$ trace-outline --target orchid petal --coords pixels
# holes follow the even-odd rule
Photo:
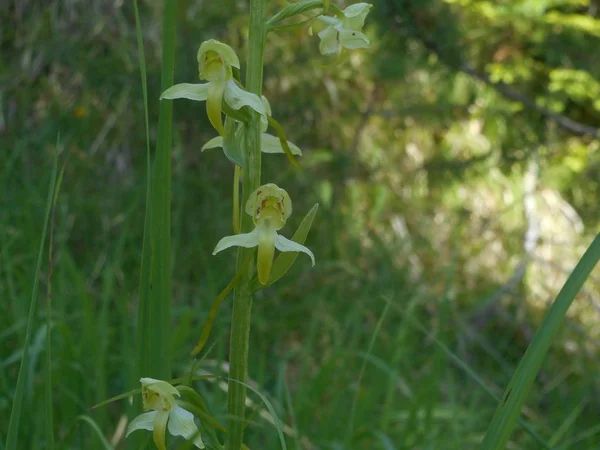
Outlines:
[[[284,153],[281,143],[280,139],[277,137],[266,133],[262,133],[261,138],[261,148],[262,152],[267,153]],[[301,149],[294,144],[289,141],[287,141],[291,151],[295,155],[302,155]]]
[[[189,83],[180,83],[182,84],[177,84],[167,89],[161,94],[160,99],[180,99],[182,98],[197,101],[204,101],[207,99],[210,83],[193,84]]]
[[[255,228],[252,232],[230,236],[227,236],[221,239],[217,244],[212,254],[214,255],[225,249],[236,246],[247,248],[251,248],[259,245],[259,241],[258,230]]]
[[[208,149],[217,148],[223,148],[224,142],[224,140],[222,136],[218,136],[208,141],[201,149],[202,152]]]
[[[238,87],[234,80],[229,80],[226,85],[224,94],[225,102],[231,107],[236,110],[238,110],[245,106],[248,106],[261,114],[265,115],[265,108],[260,98],[255,94],[250,93]]]
[[[141,414],[134,418],[129,424],[127,429],[126,438],[134,431],[139,430],[143,430],[152,431],[154,427],[154,421],[158,411],[151,411],[146,413]]]
[[[318,33],[318,35],[321,40],[319,47],[320,53],[324,55],[336,53],[338,48],[338,42],[337,38],[338,32],[333,26],[329,26],[323,30]]]
[[[159,450],[166,450],[166,445],[165,434],[167,423],[169,416],[169,412],[161,411],[156,414],[154,422],[153,433],[153,439],[156,446]]]
[[[339,31],[339,40],[341,44],[344,48],[351,49],[355,49],[366,48],[370,45],[370,41],[366,35],[360,31],[356,31],[347,29],[343,29]]]
[[[296,242],[290,240],[278,234],[275,242],[275,246],[279,251],[284,252],[302,252],[306,254],[311,258],[313,267],[315,264],[315,259],[314,255],[311,250],[304,246]]]
[[[199,448],[204,448],[204,444],[201,439],[199,431],[195,423],[193,414],[178,405],[170,412],[168,424],[168,430],[171,435],[176,436],[182,436],[188,440],[194,437],[194,445]]]
[[[355,30],[360,30],[364,26],[364,22],[369,12],[373,5],[366,3],[356,3],[345,8],[343,12],[345,17],[343,21],[346,28],[351,28]]]

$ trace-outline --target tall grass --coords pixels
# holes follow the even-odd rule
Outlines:
[[[30,386],[34,380],[28,379],[32,376],[30,348],[37,310],[38,286],[46,240],[47,231],[56,194],[55,190],[58,170],[58,146],[57,144],[47,194],[46,204],[37,259],[33,274],[33,280],[31,290],[31,297],[21,358],[8,425],[5,447],[8,450],[14,450],[18,449],[19,426],[23,412],[23,407],[26,384]],[[51,362],[50,341],[48,337],[50,336],[51,316],[50,297],[48,301],[46,328],[46,342],[47,361],[45,374],[46,378],[45,415],[48,423],[45,428],[47,441],[47,448],[53,448],[53,429],[51,396],[51,373],[50,368]]]
[[[86,122],[66,112],[39,117],[35,134],[19,127],[32,118],[18,116],[2,134],[1,176],[0,269],[0,413],[9,420],[0,422],[0,435],[6,449],[37,448],[56,448],[130,448],[123,435],[127,405],[125,401],[91,412],[89,406],[128,389],[139,374],[169,377],[172,371],[157,363],[159,354],[174,360],[173,373],[188,370],[188,356],[212,301],[229,280],[233,262],[206,257],[224,230],[230,229],[230,204],[222,197],[230,188],[231,167],[218,154],[199,154],[198,147],[211,135],[203,130],[195,108],[184,121],[199,121],[198,129],[179,127],[178,191],[171,215],[177,219],[170,251],[167,246],[168,219],[151,215],[157,210],[168,213],[170,153],[169,136],[170,112],[163,113],[154,161],[132,157],[130,172],[111,178],[108,154],[115,145],[122,156],[129,146],[144,149],[142,120],[156,112],[159,74],[151,56],[146,67],[140,31],[148,29],[146,45],[152,46],[152,17],[146,3],[137,29],[143,88],[120,91],[122,84],[139,85],[139,72],[122,68],[136,59],[127,30],[129,17],[117,14],[105,19],[90,11],[90,23],[118,24],[102,37],[110,51],[99,53],[92,26],[86,40],[73,41],[60,26],[52,27],[64,51],[88,65],[86,93],[100,91],[107,106]],[[334,187],[333,203],[324,202],[307,245],[315,249],[320,263],[316,271],[305,271],[301,266],[253,299],[247,396],[254,400],[264,395],[280,418],[287,448],[385,449],[440,448],[447,450],[477,449],[484,445],[529,449],[596,450],[600,433],[595,412],[600,406],[593,394],[599,363],[582,350],[572,354],[563,351],[555,330],[575,292],[597,259],[597,238],[555,302],[538,337],[528,346],[518,327],[494,317],[482,326],[470,317],[487,290],[496,286],[483,275],[471,294],[457,300],[453,292],[464,280],[460,271],[441,269],[430,277],[445,276],[445,288],[415,277],[404,248],[388,242],[380,246],[369,237],[387,217],[370,209],[372,198],[356,190],[356,181],[322,153],[309,148],[305,155],[308,167],[328,174]],[[261,413],[263,403],[256,401],[246,417],[244,439],[249,448],[281,449],[281,437]],[[230,316],[220,312],[215,319],[208,356],[198,366],[213,371],[228,360]],[[273,177],[290,183],[299,194],[294,206],[304,211],[324,196],[323,184],[312,185],[310,171],[273,173]],[[65,169],[60,196],[56,196],[57,162],[41,164],[40,149],[54,140],[58,128],[71,159]],[[112,99],[122,93],[133,111],[118,116],[96,155],[85,152],[111,114]],[[229,419],[224,392],[211,382],[197,382],[196,386],[223,424]],[[198,32],[182,13],[177,18],[190,53],[203,37],[217,37],[222,25]],[[43,35],[48,20],[55,20],[50,10],[30,39],[38,54],[53,59],[58,44]],[[56,207],[53,271],[51,280],[44,272],[50,208],[54,200]],[[27,111],[41,109],[50,89],[32,82],[22,93]],[[39,282],[51,291],[51,312],[39,309]],[[165,33],[167,42],[175,24],[174,2],[167,2]],[[147,206],[141,281],[139,277],[142,207]],[[158,252],[176,254],[175,263],[152,265]],[[291,102],[278,106],[288,111],[290,123],[302,116]],[[140,302],[137,347],[133,335],[138,287]],[[582,348],[590,342],[586,335],[574,334],[568,338]],[[120,76],[114,82],[99,75],[99,65]],[[147,118],[145,135],[148,146],[154,131]],[[142,187],[146,168],[149,181],[146,204]],[[366,224],[360,234],[351,228],[364,219]],[[169,289],[170,267],[178,267]],[[153,253],[153,239],[164,245]],[[414,247],[431,245],[417,239]],[[498,393],[509,385],[499,404]],[[422,326],[414,327],[406,312]],[[16,65],[10,76],[21,77]],[[536,372],[541,383],[530,384]],[[514,429],[515,419],[526,432]],[[551,341],[557,351],[546,352]],[[151,293],[149,279],[157,279]],[[164,323],[177,324],[169,332]],[[155,192],[155,176],[161,187]],[[349,199],[359,206],[352,210]]]
[[[148,174],[147,200],[142,253],[137,332],[137,343],[138,373],[140,377],[150,377],[166,380],[171,379],[171,350],[170,346],[171,306],[171,176],[172,121],[173,106],[171,101],[160,102],[157,142],[152,174]],[[176,1],[172,0],[165,0],[163,10],[161,91],[173,85],[175,52]],[[143,52],[139,50],[142,79],[145,79],[145,64]],[[138,48],[142,48],[140,27],[138,18],[137,34],[138,38]],[[144,91],[144,109],[147,117],[147,93]],[[142,90],[147,91],[146,83],[142,80]]]

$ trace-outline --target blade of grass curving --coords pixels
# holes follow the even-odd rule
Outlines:
[[[44,417],[46,436],[45,435],[46,447],[49,450],[54,450],[54,429],[53,412],[52,379],[52,347],[51,343],[52,317],[52,278],[54,262],[53,256],[54,248],[54,232],[56,205],[64,173],[65,166],[63,165],[54,190],[50,216],[50,225],[48,251],[48,274],[46,300],[46,334],[45,383],[44,407],[45,411]],[[58,152],[59,142],[57,139],[56,147]]]
[[[74,418],[74,422],[62,441],[66,441],[74,431],[76,422],[82,421],[90,426],[94,433],[97,437],[102,446],[106,450],[114,450],[114,447],[111,445],[103,434],[98,424],[90,417],[86,415],[80,415]]]
[[[219,307],[222,302],[236,285],[239,281],[248,264],[249,264],[251,259],[249,256],[244,262],[238,272],[234,277],[218,296],[213,303],[201,332],[201,335],[195,347],[191,352],[191,356],[195,356],[199,354],[205,345],[212,329],[212,325],[216,316]]]
[[[8,427],[7,436],[5,447],[6,450],[17,450],[18,433],[23,403],[23,398],[26,374],[29,372],[29,348],[34,322],[36,311],[38,284],[47,231],[50,218],[50,213],[54,196],[58,169],[58,144],[55,151],[46,204],[46,208],[39,249],[34,275],[30,305],[23,349],[23,353],[20,365]]]
[[[280,442],[282,450],[287,450],[286,441],[284,435],[284,425],[283,423],[277,414],[275,409],[270,401],[266,397],[266,396],[250,385],[242,382],[238,380],[234,380],[230,378],[228,379],[233,382],[245,385],[247,389],[253,392],[260,398],[262,402],[265,406],[272,420],[272,424],[276,429]]]
[[[146,206],[142,247],[140,279],[139,288],[139,299],[137,323],[137,355],[138,359],[137,364],[137,378],[139,379],[149,365],[149,355],[142,353],[144,351],[143,344],[146,339],[147,328],[141,325],[148,323],[148,304],[150,280],[150,253],[151,249],[150,242],[151,198],[152,178],[148,110],[147,77],[141,23],[139,16],[138,1],[134,0],[134,11],[136,26],[136,36],[138,48],[138,52],[144,109],[146,137]]]
[[[352,448],[352,440],[354,433],[354,426],[360,391],[360,387],[366,366],[367,362],[366,359],[364,359],[359,372],[357,382],[356,393],[353,399],[348,426],[345,438],[346,448]],[[386,303],[380,317],[372,334],[367,351],[367,355],[371,355],[373,347],[381,329],[381,327],[386,316],[391,302],[386,302]]]
[[[417,329],[434,342],[455,365],[462,370],[486,392],[490,396],[496,401],[500,401],[498,396],[491,387],[487,385],[485,381],[466,363],[457,356],[453,351],[431,334],[429,330],[414,317],[411,313],[404,310],[403,307],[398,306],[396,309],[398,311],[408,319],[408,323]],[[532,425],[518,417],[518,424],[543,447],[548,450],[552,450],[552,446],[547,443],[534,429]]]
[[[501,401],[495,412],[482,442],[482,450],[497,450],[504,449],[519,417],[522,405],[525,401],[552,342],[560,327],[567,311],[574,299],[600,258],[600,234],[598,234],[588,248],[569,277],[545,316],[541,325],[526,351],[504,393]]]
[[[555,432],[550,439],[549,442],[553,447],[557,446],[559,442],[566,434],[570,427],[572,427],[575,422],[584,410],[588,403],[588,399],[585,399],[576,406],[562,423]]]
[[[161,101],[160,106],[157,145],[150,183],[147,192],[149,200],[147,204],[145,234],[142,253],[142,264],[140,284],[140,304],[138,314],[138,375],[165,379],[169,379],[171,375],[170,362],[170,312],[171,268],[170,258],[171,246],[170,214],[171,166],[172,101]],[[163,13],[162,64],[161,89],[165,90],[173,84],[175,41],[176,2],[172,0],[165,0]],[[142,78],[145,79],[145,64],[141,47],[141,32],[139,24],[139,13],[136,17],[136,33],[138,37],[138,48],[141,54],[140,62]],[[145,96],[147,100],[147,87],[143,81]],[[147,115],[147,104],[145,108]]]

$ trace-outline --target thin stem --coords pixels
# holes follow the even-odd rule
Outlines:
[[[233,190],[233,230],[234,234],[240,234],[240,202],[239,198],[240,186],[239,187],[241,167],[235,163],[234,173]]]
[[[252,299],[250,284],[255,264],[251,263],[245,268],[243,263],[248,256],[252,257],[254,249],[239,248],[237,260],[237,270],[242,272],[240,282],[235,288],[233,303],[230,348],[230,363],[227,412],[229,416],[227,442],[227,450],[241,450],[245,425],[245,411],[246,381],[248,366],[249,340]],[[263,66],[263,56],[265,37],[265,12],[266,0],[251,0],[250,10],[249,47],[246,82],[246,89],[260,97],[262,90]],[[261,168],[260,138],[261,134],[259,113],[253,112],[249,123],[245,127],[244,140],[245,162],[242,190],[242,208],[246,203],[249,195],[260,186]],[[250,232],[253,226],[250,216],[244,215],[242,222],[242,232]]]

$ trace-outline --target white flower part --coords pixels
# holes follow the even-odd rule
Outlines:
[[[368,37],[362,31],[366,17],[373,5],[366,3],[356,3],[345,8],[343,12],[344,16],[343,19],[325,16],[317,18],[329,26],[317,34],[321,40],[319,49],[323,55],[336,53],[338,49],[338,42],[343,48],[352,49],[367,48],[370,44]]]
[[[261,99],[255,94],[250,93],[238,87],[234,80],[230,80],[226,83],[224,97],[225,102],[234,109],[237,110],[241,109],[243,106],[247,106],[253,109],[263,115],[266,113]]]
[[[261,148],[262,152],[267,153],[284,153],[283,147],[281,146],[281,142],[278,137],[266,133],[262,133],[261,138]],[[297,155],[302,155],[301,149],[294,144],[289,141],[287,142],[292,154]]]
[[[338,48],[338,32],[333,26],[329,26],[323,30],[318,33],[318,35],[321,40],[319,47],[320,53],[324,55],[336,53]]]
[[[278,234],[275,240],[275,246],[279,251],[284,252],[302,252],[308,255],[311,259],[313,267],[315,264],[315,259],[314,255],[311,250],[304,246],[298,243],[288,239]]]
[[[239,60],[233,49],[228,45],[212,39],[202,43],[198,51],[197,56],[199,75],[201,79],[205,79],[211,81],[218,81],[216,80],[226,81],[232,79],[232,67],[239,69],[240,65]]]
[[[249,233],[237,234],[238,235],[227,236],[221,239],[217,244],[212,254],[215,255],[221,251],[231,247],[236,246],[247,248],[252,248],[258,245],[259,241],[259,234],[256,228]]]
[[[209,87],[211,83],[202,83],[198,84],[186,83],[180,83],[182,84],[177,84],[167,89],[161,94],[160,99],[187,99],[197,101],[204,101],[207,99]]]
[[[126,438],[134,431],[139,430],[143,430],[152,431],[154,427],[154,421],[158,411],[151,411],[146,413],[141,414],[133,419],[129,424],[127,429]]]
[[[275,230],[277,231],[283,227],[292,212],[292,202],[287,192],[273,183],[268,183],[256,189],[249,197],[246,203],[245,208],[246,213],[252,217],[255,225],[258,225],[266,219],[270,220],[274,219],[277,222]]]
[[[194,415],[178,405],[175,396],[180,397],[179,391],[168,382],[151,378],[141,378],[143,402],[144,409],[152,411],[141,414],[132,420],[127,429],[126,437],[134,431],[139,430],[153,431],[154,442],[159,449],[165,449],[165,428],[174,436],[182,436],[187,439],[193,439],[194,446],[203,450],[204,446],[198,428],[194,422]]]
[[[182,436],[188,440],[192,439],[195,446],[201,449],[205,447],[197,427],[194,422],[194,415],[180,406],[175,406],[169,415],[168,428],[169,433],[174,436]]]
[[[213,39],[209,39],[201,44],[198,51],[197,56],[198,63],[201,64],[204,57],[209,51],[213,51],[220,56],[223,62],[239,69],[240,67],[240,63],[238,58],[234,50],[230,46],[219,41]]]
[[[341,20],[344,25],[344,28],[359,30],[364,26],[365,19],[373,5],[366,3],[356,3],[345,8],[343,12],[345,17]]]

